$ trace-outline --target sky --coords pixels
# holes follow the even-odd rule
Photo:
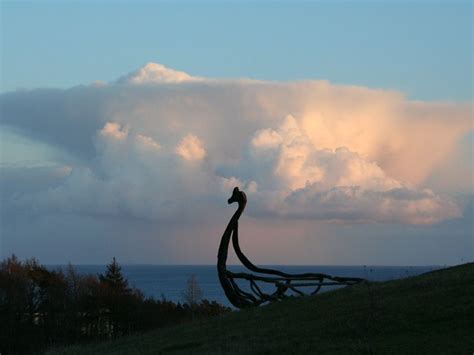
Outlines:
[[[225,203],[235,185],[247,192],[249,204],[240,224],[242,248],[256,264],[403,265],[435,265],[456,264],[473,260],[473,195],[472,56],[472,2],[441,1],[299,2],[178,2],[2,1],[1,6],[1,60],[0,115],[1,141],[0,250],[2,256],[36,257],[44,263],[102,264],[115,256],[123,263],[184,264],[214,264],[219,240],[234,209]]]

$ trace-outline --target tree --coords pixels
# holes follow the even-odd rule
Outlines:
[[[119,291],[128,291],[128,281],[122,276],[121,268],[117,262],[114,256],[112,261],[108,266],[107,264],[107,269],[105,274],[99,276],[100,282],[111,288],[112,290]]]
[[[202,296],[202,291],[197,281],[197,278],[195,274],[193,274],[188,278],[186,288],[183,292],[183,297],[186,303],[190,305],[190,306],[194,306],[201,300]]]

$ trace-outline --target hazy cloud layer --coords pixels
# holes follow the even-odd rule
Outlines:
[[[15,179],[15,174],[25,174],[18,168],[4,168],[3,184],[11,186],[1,197],[15,211],[57,212],[119,216],[172,221],[184,218],[199,218],[209,212],[202,205],[214,211],[235,185],[241,186],[250,197],[249,212],[255,216],[332,220],[348,222],[392,222],[412,224],[430,224],[461,216],[461,208],[451,195],[428,184],[456,154],[459,142],[471,129],[471,104],[410,102],[399,93],[351,86],[333,85],[324,81],[309,81],[284,83],[247,80],[224,80],[197,78],[152,62],[113,83],[75,87],[67,90],[42,89],[1,94],[2,124],[13,127],[23,134],[56,147],[73,159],[34,171],[40,179]],[[458,186],[460,181],[443,181],[444,186]]]

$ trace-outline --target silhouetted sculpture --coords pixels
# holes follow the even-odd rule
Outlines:
[[[238,234],[238,221],[245,208],[247,201],[245,193],[235,186],[232,196],[228,200],[229,204],[237,202],[239,207],[232,217],[222,237],[218,252],[218,273],[220,282],[228,299],[235,307],[242,308],[256,306],[266,302],[278,300],[288,297],[287,291],[291,290],[294,294],[302,296],[306,294],[298,288],[309,287],[313,288],[311,294],[316,294],[323,286],[336,285],[350,285],[358,283],[365,280],[360,278],[336,277],[320,273],[289,274],[281,271],[258,267],[253,264],[242,252],[239,245]],[[231,236],[234,249],[239,259],[245,267],[251,271],[264,275],[259,275],[248,273],[235,273],[227,270],[226,263]],[[258,285],[257,281],[275,285],[275,291],[270,294],[265,293]],[[240,288],[236,281],[237,279],[249,281],[250,287],[250,292],[245,291]]]

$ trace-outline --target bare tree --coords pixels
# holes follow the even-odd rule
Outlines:
[[[185,290],[183,292],[183,297],[186,303],[193,307],[195,305],[201,300],[202,296],[202,290],[199,285],[195,274],[193,274],[188,278]]]

